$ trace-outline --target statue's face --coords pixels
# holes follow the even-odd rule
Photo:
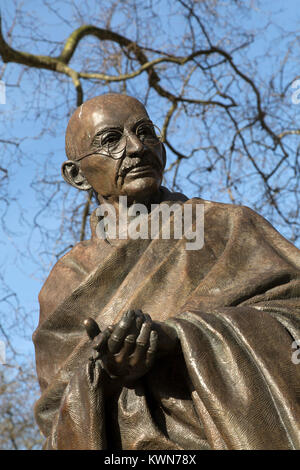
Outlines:
[[[103,104],[94,107],[85,119],[88,129],[85,129],[85,135],[89,134],[90,142],[85,150],[86,154],[91,154],[80,160],[81,170],[88,181],[97,193],[103,196],[114,197],[125,195],[134,199],[142,200],[157,192],[161,184],[164,165],[163,145],[154,138],[153,128],[145,109],[136,99],[121,95],[116,97],[106,96],[103,100]],[[87,111],[83,109],[83,114]]]

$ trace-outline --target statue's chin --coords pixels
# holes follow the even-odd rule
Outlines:
[[[133,198],[143,202],[143,198],[149,198],[153,193],[153,195],[157,193],[161,184],[161,178],[156,177],[158,176],[150,175],[148,176],[140,174],[128,174],[125,179],[122,189],[122,195],[126,195]]]

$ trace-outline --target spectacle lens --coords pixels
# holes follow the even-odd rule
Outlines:
[[[121,159],[126,148],[128,136],[120,131],[114,129],[103,133],[103,134],[96,136],[94,143],[94,151],[79,158],[78,160],[90,155],[95,154],[106,156],[109,156],[114,159]],[[141,123],[136,129],[136,135],[143,144],[151,146],[158,145],[163,141],[160,129],[152,123]]]

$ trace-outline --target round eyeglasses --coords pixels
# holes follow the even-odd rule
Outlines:
[[[95,136],[92,143],[92,150],[88,154],[84,154],[75,160],[78,161],[88,156],[96,154],[110,157],[116,160],[122,158],[127,145],[127,139],[130,134],[122,132],[117,129],[109,129],[104,131],[103,131]],[[139,124],[135,130],[135,134],[142,144],[146,146],[152,146],[157,145],[163,142],[162,136],[159,128],[151,122]]]

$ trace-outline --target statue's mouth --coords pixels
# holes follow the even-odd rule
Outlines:
[[[136,175],[137,174],[141,174],[152,173],[155,171],[155,167],[153,165],[145,164],[141,165],[138,165],[133,167],[126,172],[126,176],[128,174]]]
[[[160,171],[160,167],[158,162],[157,162],[155,157],[149,155],[149,157],[143,156],[143,158],[128,159],[128,160],[123,162],[122,167],[120,168],[119,175],[124,178],[127,174],[135,175],[151,173],[153,174],[155,172]]]

